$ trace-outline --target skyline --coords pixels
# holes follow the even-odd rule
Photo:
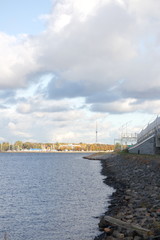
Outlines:
[[[154,120],[160,111],[160,70],[159,65],[160,51],[159,47],[160,37],[160,19],[159,12],[160,2],[156,0],[46,0],[24,1],[16,0],[12,3],[7,0],[2,3],[0,11],[0,48],[1,52],[0,59],[0,127],[0,142],[6,141],[13,142],[17,141],[44,142],[86,142],[91,143],[96,142],[97,136],[99,143],[113,144],[116,137],[117,139],[123,130],[134,133],[138,133],[150,122]],[[96,137],[97,124],[99,132]]]

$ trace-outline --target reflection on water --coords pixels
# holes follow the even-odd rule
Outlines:
[[[3,239],[6,231],[8,239],[15,240],[69,240],[86,240],[93,239],[98,233],[97,225],[99,220],[95,218],[105,211],[104,208],[107,204],[107,196],[111,195],[112,189],[103,184],[103,177],[100,173],[101,169],[101,165],[99,161],[91,161],[81,158],[85,155],[81,153],[0,153],[0,231],[0,239]]]

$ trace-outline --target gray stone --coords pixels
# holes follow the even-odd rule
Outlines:
[[[133,215],[128,215],[124,217],[127,219],[132,219],[133,217]]]
[[[142,240],[142,237],[138,236],[136,236],[135,235],[134,240]]]
[[[109,208],[109,215],[110,215],[127,223],[139,225],[141,227],[146,229],[151,230],[155,228],[155,222],[160,222],[160,195],[159,191],[160,187],[160,179],[159,175],[160,169],[160,157],[157,162],[157,160],[148,156],[139,156],[129,155],[127,156],[119,156],[111,159],[107,159],[107,164],[112,164],[112,166],[107,173],[107,180],[109,177],[109,185],[115,187],[116,191],[113,195],[113,205],[111,201],[111,208]],[[122,227],[115,226],[113,233],[111,236],[118,240],[123,238],[119,238],[124,236],[124,239],[125,240],[134,240],[149,239],[145,236],[141,237],[137,234],[135,237],[135,232],[130,233],[130,231]],[[116,228],[118,230],[116,233]],[[103,164],[105,164],[103,160]]]
[[[117,238],[119,239],[123,239],[124,238],[124,234],[119,232],[116,230],[114,230],[112,235]]]
[[[111,236],[109,236],[105,239],[108,240],[115,240],[115,238]]]
[[[137,208],[136,211],[140,212],[148,210],[145,208]]]
[[[127,200],[127,201],[131,199],[131,196],[125,196],[125,200]]]

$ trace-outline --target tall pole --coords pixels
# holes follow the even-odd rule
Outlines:
[[[96,121],[96,144],[97,142],[98,138],[97,140],[98,136],[98,132],[97,123]]]

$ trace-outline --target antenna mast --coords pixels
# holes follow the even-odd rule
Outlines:
[[[97,142],[98,132],[97,121],[96,124],[96,144]]]

